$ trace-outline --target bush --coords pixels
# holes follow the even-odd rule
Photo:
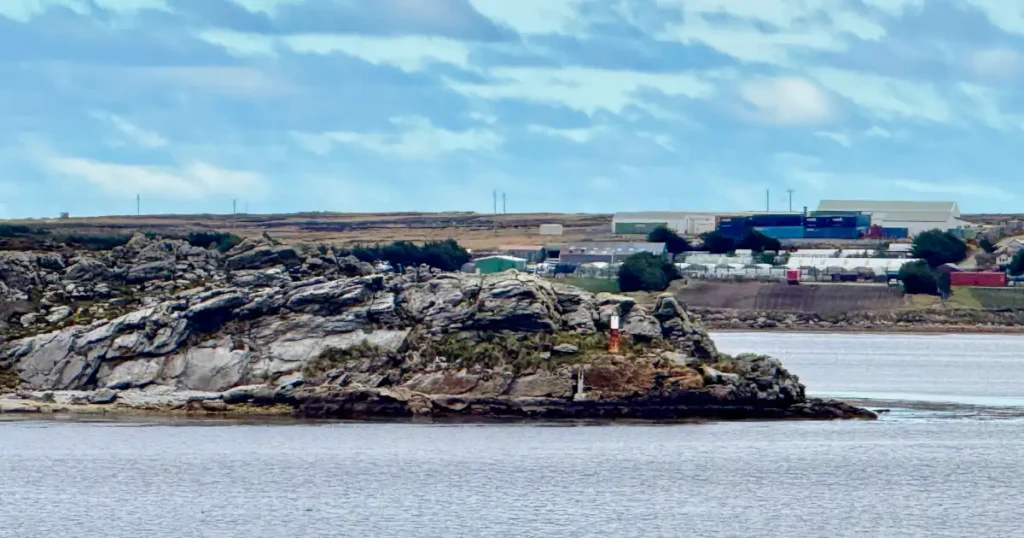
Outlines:
[[[1008,266],[1008,269],[1011,275],[1015,276],[1020,275],[1024,272],[1024,250],[1020,250],[1015,253],[1011,261]]]
[[[997,248],[997,245],[987,238],[983,238],[978,243],[979,247],[983,249],[987,253],[991,254],[996,252]]]
[[[97,234],[73,234],[61,238],[62,242],[70,246],[82,248],[90,250],[109,250],[127,244],[133,236],[129,234],[101,235]]]
[[[619,289],[624,292],[635,291],[664,291],[672,281],[679,277],[674,265],[651,253],[638,253],[627,258],[620,268],[618,273]]]
[[[933,268],[948,263],[958,263],[967,257],[967,246],[965,242],[948,232],[943,232],[936,230],[922,232],[915,237],[913,241],[912,255],[925,261]]]
[[[755,230],[749,230],[739,242],[735,246],[736,249],[748,249],[754,252],[775,251],[780,251],[782,247],[780,241]]]
[[[45,229],[32,228],[24,225],[0,224],[0,237],[14,237],[34,235],[44,235],[47,233]]]
[[[925,261],[921,261],[902,265],[897,277],[902,281],[904,292],[908,294],[917,294],[938,295],[939,291],[939,282],[934,272]],[[943,276],[946,276],[948,286],[948,274]]]
[[[665,243],[667,251],[673,255],[682,253],[690,250],[690,246],[688,242],[674,231],[664,226],[659,226],[650,232],[647,237],[647,242],[658,243]]]
[[[242,242],[241,238],[234,234],[226,232],[206,231],[189,233],[186,239],[192,246],[209,249],[213,248],[223,253],[228,251]]]
[[[717,231],[705,233],[701,236],[705,250],[714,254],[726,254],[735,250],[735,244],[734,240]]]
[[[339,251],[340,256],[351,255],[365,262],[371,263],[383,261],[387,262],[397,269],[424,264],[445,271],[457,271],[470,260],[470,254],[454,240],[427,242],[421,246],[407,241],[399,241],[383,246],[357,246],[351,249]]]

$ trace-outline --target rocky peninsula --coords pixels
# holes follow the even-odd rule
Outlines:
[[[629,419],[662,420],[713,419],[805,419],[874,418],[874,413],[838,402],[809,399],[801,382],[774,358],[752,355],[728,356],[719,352],[698,318],[670,295],[661,295],[651,308],[619,295],[597,294],[516,272],[485,276],[442,272],[422,267],[399,274],[376,274],[371,266],[354,258],[338,258],[330,249],[283,246],[268,238],[247,240],[225,254],[179,241],[137,235],[126,245],[107,251],[0,252],[0,332],[0,412],[155,413],[226,416],[265,414],[315,418]],[[610,319],[617,315],[622,321],[622,344],[619,353],[608,352]]]

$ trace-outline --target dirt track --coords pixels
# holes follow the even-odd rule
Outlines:
[[[897,309],[903,306],[902,292],[897,288],[875,285],[849,284],[804,284],[793,286],[782,283],[759,283],[695,282],[689,286],[676,290],[676,296],[691,306],[701,308],[728,309],[760,311],[817,313],[825,317],[845,312],[883,311]]]

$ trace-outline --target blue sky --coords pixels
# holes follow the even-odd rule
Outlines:
[[[146,213],[230,212],[232,198],[252,212],[491,210],[493,189],[507,192],[508,211],[600,212],[653,209],[735,210],[763,208],[768,188],[774,209],[785,209],[788,189],[795,189],[794,206],[815,205],[820,198],[952,199],[966,211],[1024,210],[1017,189],[1024,135],[1024,0],[2,0],[0,9],[0,217],[132,214],[139,193]]]

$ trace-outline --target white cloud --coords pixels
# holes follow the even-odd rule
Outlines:
[[[225,169],[201,162],[194,162],[181,167],[169,167],[119,164],[79,158],[55,156],[43,160],[42,165],[51,172],[73,179],[88,183],[114,196],[132,197],[138,194],[159,196],[176,199],[198,199],[211,196],[237,196],[243,194],[250,197],[261,197],[268,191],[268,185],[262,176],[253,172]]]
[[[1019,115],[1004,113],[1000,106],[1003,96],[1002,92],[986,87],[967,83],[958,83],[955,88],[966,97],[970,109],[969,114],[971,119],[984,124],[994,129],[1007,130],[1017,130],[1024,129],[1024,117]]]
[[[988,19],[991,24],[1004,31],[1009,33],[1024,34],[1024,10],[1018,2],[1013,0],[964,0],[967,4],[972,6],[982,12]]]
[[[103,112],[97,112],[92,115],[101,120],[109,123],[133,144],[146,148],[156,148],[166,146],[168,143],[166,139],[156,132],[147,130],[138,126],[119,116]]]
[[[816,136],[829,139],[847,148],[851,147],[852,143],[848,134],[841,132],[820,131],[815,133]]]
[[[835,116],[835,111],[826,94],[814,84],[802,78],[790,77],[781,77],[777,78],[762,79],[745,82],[740,87],[740,96],[745,103],[751,106],[756,117],[762,121],[780,125],[811,125],[828,121]]]
[[[814,68],[807,71],[809,76],[827,89],[846,98],[875,116],[886,119],[914,119],[942,123],[950,122],[953,118],[953,113],[949,104],[936,90],[931,84],[917,83],[873,74],[829,68]]]
[[[977,51],[970,56],[968,60],[969,67],[980,75],[992,77],[1007,77],[1017,74],[1020,70],[1024,61],[1020,53],[1014,50],[1005,48],[995,48]]]
[[[647,88],[658,90],[666,94],[701,99],[712,96],[716,91],[716,86],[707,80],[695,74],[659,74],[572,67],[555,69],[537,68],[502,68],[491,70],[499,81],[489,84],[473,84],[450,81],[449,86],[462,94],[489,99],[520,99],[558,104],[591,114],[601,109],[619,112],[629,104],[640,104],[641,100],[634,95],[637,90]]]
[[[86,15],[90,13],[88,3],[80,0],[3,0],[0,4],[0,16],[4,16],[19,22],[26,22],[41,14],[47,9],[53,7],[60,7],[69,9],[79,14]],[[92,0],[93,4],[102,9],[113,11],[130,12],[142,9],[155,9],[169,11],[166,0]]]
[[[433,160],[449,153],[465,151],[494,151],[504,143],[504,138],[490,130],[474,129],[463,131],[454,131],[433,126],[427,119],[419,117],[392,118],[391,122],[400,130],[394,134],[361,133],[344,131],[337,131],[318,133],[292,133],[293,137],[300,146],[313,154],[327,155],[336,144],[357,147],[377,153],[412,160]]]
[[[469,0],[470,4],[483,15],[497,22],[511,27],[521,34],[533,34],[562,33],[568,30],[571,31],[574,24],[579,18],[578,9],[581,0]]]
[[[886,129],[882,128],[878,126],[872,126],[870,129],[866,130],[864,134],[869,137],[884,138],[893,138],[893,133]]]
[[[916,193],[927,194],[946,194],[964,197],[990,197],[1013,198],[1013,194],[995,186],[980,184],[974,180],[958,183],[940,183],[915,180],[900,179],[893,182],[896,187]]]
[[[590,141],[600,134],[607,130],[599,127],[593,128],[560,129],[542,125],[534,124],[527,127],[530,132],[542,134],[555,137],[562,137],[580,143],[585,143]]]
[[[791,53],[798,50],[842,51],[847,49],[846,35],[851,35],[866,40],[878,40],[886,35],[886,30],[879,23],[850,10],[841,0],[808,0],[797,2],[782,0],[657,0],[660,6],[681,9],[683,22],[671,24],[660,37],[688,43],[701,43],[742,61],[782,65],[792,65]],[[808,20],[827,21],[819,24],[807,24]],[[721,22],[721,14],[732,18],[727,22]],[[764,25],[773,26],[772,31],[764,31]]]
[[[383,38],[362,36],[308,34],[282,37],[282,43],[296,52],[323,54],[333,52],[341,52],[364,59],[372,63],[396,66],[406,70],[422,70],[431,63],[444,62],[468,68],[469,47],[466,43],[446,38],[432,37],[400,36]]]

